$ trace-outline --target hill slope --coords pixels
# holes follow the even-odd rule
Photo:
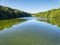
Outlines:
[[[54,18],[59,19],[60,17],[60,8],[56,9],[54,9],[43,12],[38,13],[34,14],[33,15],[33,16],[43,18]]]
[[[5,6],[1,6],[0,4],[0,19],[8,19],[20,17],[30,17],[32,15],[30,14],[25,12],[15,9],[10,8]]]

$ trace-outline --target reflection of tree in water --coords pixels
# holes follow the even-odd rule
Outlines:
[[[10,19],[8,20],[0,20],[0,30],[4,30],[2,29],[7,28],[13,27],[12,26],[22,22],[26,20],[14,19]]]
[[[60,19],[52,19],[50,20],[41,20],[48,23],[49,23],[53,25],[58,25],[56,26],[60,27]]]

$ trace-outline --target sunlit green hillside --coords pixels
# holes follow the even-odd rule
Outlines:
[[[33,14],[33,16],[43,18],[51,18],[60,19],[60,8],[56,9],[53,9],[43,12]]]

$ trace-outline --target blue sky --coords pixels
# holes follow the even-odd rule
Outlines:
[[[0,5],[6,6],[17,9],[21,10],[26,12],[33,13],[44,11],[51,10],[49,9],[59,8],[60,6],[60,0],[0,0]]]

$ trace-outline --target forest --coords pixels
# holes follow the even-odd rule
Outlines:
[[[52,9],[44,12],[41,12],[33,14],[32,15],[36,17],[45,18],[57,19],[60,19],[60,8],[56,9]]]
[[[11,7],[1,6],[0,4],[0,19],[9,19],[22,17],[31,17],[31,14],[28,13],[20,10],[9,8]]]
[[[29,17],[33,16],[34,17],[45,18],[58,19],[60,19],[60,8],[56,9],[52,9],[44,12],[35,13],[33,14],[22,11],[17,9],[13,9],[9,7],[3,6],[0,5],[0,19],[7,19],[16,18],[25,17]]]

